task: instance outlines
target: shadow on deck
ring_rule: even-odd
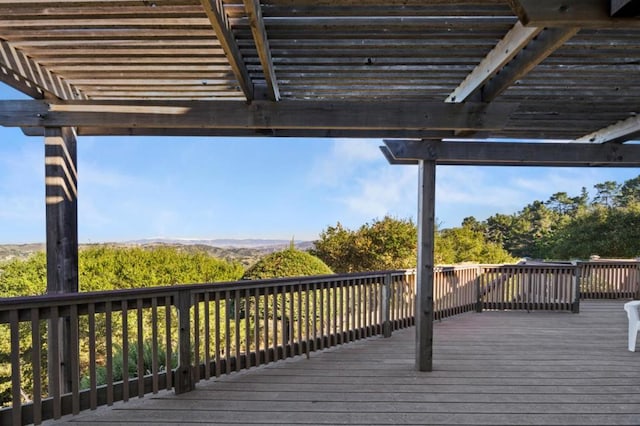
[[[627,322],[622,301],[583,301],[579,315],[563,312],[498,312],[468,313],[436,322],[434,345],[434,372],[420,373],[414,370],[414,328],[396,331],[391,338],[376,337],[347,344],[311,354],[310,358],[298,357],[199,383],[195,391],[177,396],[169,392],[129,401],[46,424],[73,423],[96,424],[348,424],[375,425],[409,424],[418,425],[436,424],[461,425],[477,424],[504,425],[560,424],[587,425],[640,425],[640,352],[633,353],[626,350]]]

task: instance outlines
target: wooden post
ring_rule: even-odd
[[[477,273],[475,280],[476,302],[476,312],[479,313],[483,312],[483,302],[482,285],[481,287],[482,281],[483,272],[481,266],[478,266]]]
[[[384,279],[382,290],[382,301],[381,305],[382,317],[382,325],[383,337],[388,338],[392,336],[392,330],[390,318],[391,302],[391,294],[392,296],[391,288],[392,278],[391,273],[386,273]]]
[[[192,305],[191,294],[189,290],[182,290],[175,295],[178,312],[178,345],[179,343],[178,352],[179,358],[174,383],[176,394],[186,393],[195,389],[195,382],[193,378],[193,374],[191,362],[191,348],[190,309]],[[228,344],[226,349],[228,352]]]
[[[77,160],[76,137],[74,130],[70,128],[45,128],[45,173],[46,195],[46,239],[47,261],[47,294],[57,294],[78,292],[78,244],[77,221]],[[72,391],[72,369],[79,367],[71,364],[71,355],[77,351],[78,341],[72,342],[70,330],[70,318],[69,317],[49,320],[49,359],[57,359],[50,354],[57,350],[59,362],[55,365],[49,364],[49,377],[60,377],[59,383],[50,383],[50,388],[57,386],[62,394]],[[52,333],[51,327],[58,327],[58,333]],[[59,374],[52,374],[52,369],[57,369]],[[51,340],[57,335],[56,341]]]
[[[575,296],[572,305],[572,313],[579,313],[580,309],[580,302],[581,294],[580,296],[581,276],[581,262],[574,262],[574,276]]]
[[[435,194],[436,164],[434,160],[420,160],[419,165],[418,214],[418,250],[416,300],[416,368],[420,371],[432,371],[433,319],[433,292],[434,270],[434,243],[435,221]]]
[[[635,300],[640,300],[640,261],[637,257],[636,260],[635,281],[636,291],[635,296]]]

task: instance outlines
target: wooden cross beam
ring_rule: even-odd
[[[59,103],[49,103],[42,101],[0,101],[0,125],[8,127],[62,127],[133,128],[198,129],[242,130],[256,129],[339,130],[395,131],[404,130],[422,131],[471,130],[494,130],[503,128],[516,107],[516,103],[473,103],[455,104],[439,102],[364,102],[290,101],[284,102],[256,101],[249,103],[242,101],[178,101],[174,102],[106,101],[78,101]]]
[[[530,143],[508,142],[454,142],[432,141],[402,140],[384,140],[385,144],[393,159],[397,161],[434,161],[439,165],[472,165],[495,166],[544,166],[567,167],[640,167],[640,145],[569,143]]]

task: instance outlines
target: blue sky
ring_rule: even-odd
[[[269,138],[80,137],[78,141],[79,238],[81,242],[123,241],[144,238],[268,238],[313,240],[324,228],[339,221],[351,229],[388,214],[403,218],[415,218],[417,207],[417,166],[390,166],[379,151],[380,140],[356,140]],[[436,218],[445,227],[459,226],[464,217],[472,215],[481,220],[495,213],[513,213],[535,199],[545,200],[553,193],[563,191],[576,196],[583,185],[591,191],[594,184],[607,180],[622,182],[640,174],[636,169],[595,169],[438,166]],[[25,137],[20,130],[0,127],[0,243],[44,242],[45,236],[44,171],[44,142],[42,137]],[[0,100],[24,98],[0,83]]]

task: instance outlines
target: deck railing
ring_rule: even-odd
[[[392,330],[413,325],[415,297],[415,271],[393,271],[387,272],[165,287],[92,293],[1,299],[0,304],[0,335],[11,340],[11,354],[0,354],[0,380],[11,378],[11,405],[0,410],[0,424],[29,424],[106,405],[166,389],[173,389],[178,393],[192,390],[197,381],[379,334],[390,335]],[[48,381],[40,379],[47,371]]]
[[[0,424],[38,424],[45,420],[168,389],[181,393],[192,390],[198,381],[290,357],[376,335],[390,336],[392,330],[413,325],[416,275],[414,270],[301,278],[174,286],[107,292],[1,299],[0,304],[0,338],[11,340],[11,354],[0,354],[0,381],[11,380],[11,402],[0,411]],[[562,310],[578,312],[580,297],[639,297],[638,262],[591,262],[574,264],[534,265],[462,265],[436,268],[434,279],[434,317],[438,319],[470,311],[491,309]],[[49,380],[41,380],[46,371]]]

